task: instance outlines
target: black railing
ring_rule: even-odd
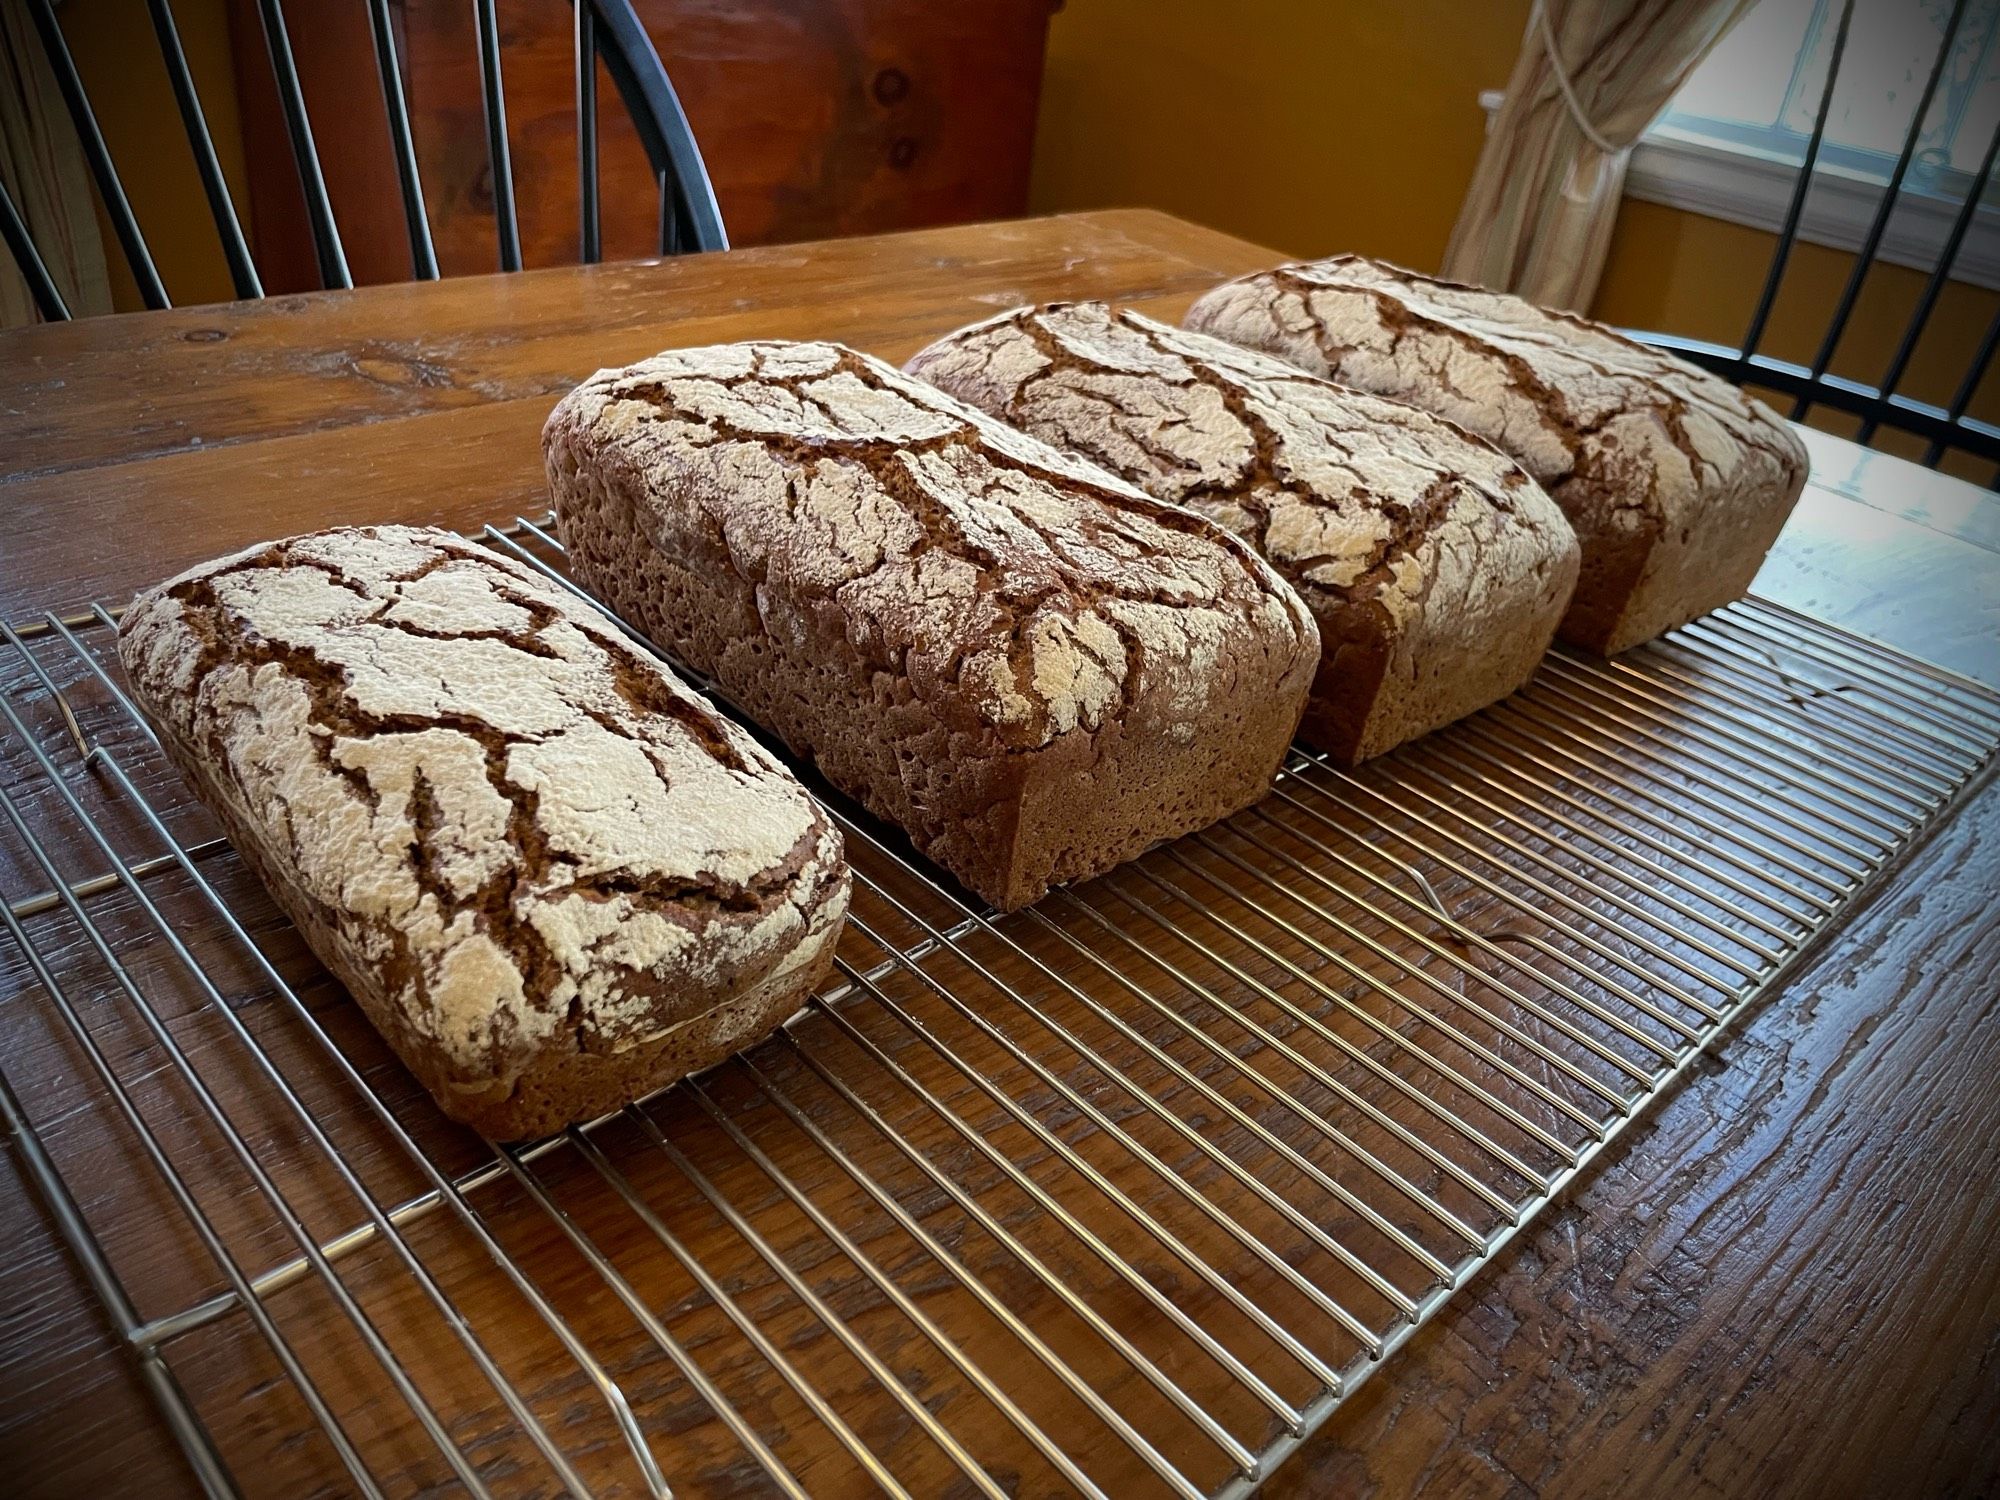
[[[1958,450],[2000,465],[2000,427],[1966,415],[2000,340],[2000,314],[1990,323],[1948,406],[1911,398],[1898,391],[1982,205],[2000,153],[2000,130],[1990,141],[1879,382],[1870,383],[1833,374],[1831,369],[1917,157],[1925,122],[1965,20],[1969,0],[1955,0],[1898,155],[1810,363],[1782,360],[1759,352],[1799,235],[1806,203],[1823,148],[1849,35],[1855,0],[1844,0],[1831,48],[1827,78],[1770,263],[1742,344],[1736,347],[1640,330],[1633,335],[1737,382],[1755,384],[1791,398],[1790,416],[1799,421],[1818,405],[1859,417],[1858,440],[1870,443],[1884,427],[1907,432],[1927,442],[1923,463],[1935,467],[1948,451]]]
[[[660,202],[660,250],[667,254],[728,248],[727,236],[705,163],[664,67],[630,0],[574,0],[581,261],[601,259],[596,66],[602,60],[648,156]],[[26,0],[38,39],[75,129],[105,212],[146,307],[172,305],[128,198],[50,0]],[[287,29],[283,0],[259,0],[259,14],[290,150],[302,189],[321,285],[348,288],[352,281]],[[222,170],[168,0],[148,0],[152,24],[236,293],[243,299],[263,296],[262,281]],[[388,0],[369,0],[369,20],[416,279],[439,276]],[[522,254],[507,130],[500,36],[493,0],[473,0],[500,268],[520,270]],[[0,183],[0,231],[44,320],[67,320],[70,310],[15,203]]]

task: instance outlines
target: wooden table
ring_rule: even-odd
[[[1273,1494],[1981,1494],[2000,1483],[2000,934],[2000,792],[1981,795],[1618,1151],[1415,1338],[1269,1485]],[[947,328],[1027,299],[1103,296],[1171,317],[1214,281],[1276,261],[1272,252],[1153,213],[1130,210],[709,257],[491,277],[109,319],[0,335],[0,450],[7,468],[0,546],[0,620],[124,595],[170,570],[274,533],[389,518],[467,526],[544,504],[536,434],[555,397],[586,372],[671,346],[755,336],[839,338],[897,361]],[[2000,509],[1990,494],[1813,434],[1814,482],[1759,583],[1760,591],[1989,681],[2000,681]],[[0,1443],[15,1494],[191,1493],[187,1470],[10,1154],[1,1154]]]

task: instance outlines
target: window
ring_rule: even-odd
[[[1632,153],[1625,190],[1632,196],[1769,230],[1783,223],[1825,85],[1843,0],[1760,0],[1703,62]],[[1869,231],[1950,18],[1953,0],[1856,0],[1825,138],[1800,227],[1802,239],[1855,250]],[[2000,123],[2000,0],[1969,0],[1925,122],[1918,149],[1879,250],[1882,259],[1930,271]],[[2000,289],[2000,185],[1991,185],[1953,265],[1954,278]]]
[[[1761,0],[1693,74],[1654,129],[1734,145],[1794,163],[1802,161],[1825,88],[1841,11],[1841,0]],[[1821,168],[1860,179],[1886,183],[1902,147],[1952,13],[1949,0],[1856,0],[1820,157]],[[1905,189],[1961,201],[1970,190],[2000,118],[2000,0],[1971,0],[1953,38],[1950,57],[1924,121]]]

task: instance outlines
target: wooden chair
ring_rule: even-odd
[[[641,140],[655,178],[659,200],[659,249],[663,255],[728,248],[727,236],[704,161],[668,76],[629,0],[573,0],[579,184],[579,258],[588,263],[601,259],[597,119],[597,64],[601,59]],[[84,154],[117,240],[147,308],[171,305],[102,135],[50,0],[26,0],[41,45],[83,147]],[[283,0],[257,0],[293,161],[303,190],[321,284],[329,289],[353,286],[321,167],[286,27]],[[221,169],[168,0],[148,0],[152,24],[238,298],[261,298],[264,288]],[[423,194],[388,0],[368,0],[368,14],[408,235],[413,277],[436,280],[439,271]],[[519,270],[522,264],[494,0],[473,0],[500,269]],[[14,203],[0,183],[0,229],[44,319],[66,320],[69,310]]]
[[[1877,385],[1833,374],[1829,368],[1876,257],[1918,151],[1923,125],[1968,11],[1968,0],[1955,0],[1910,126],[1827,327],[1809,366],[1758,352],[1798,234],[1804,206],[1820,156],[1855,2],[1844,0],[1832,48],[1827,80],[1759,299],[1740,348],[1642,331],[1635,336],[1740,383],[1754,384],[1793,398],[1789,414],[1796,421],[1821,404],[1859,417],[1858,441],[1869,444],[1883,427],[1899,429],[1926,441],[1923,463],[1934,468],[1948,450],[1957,449],[2000,464],[2000,428],[1967,415],[1967,409],[2000,344],[2000,313],[1989,323],[1946,407],[1916,399],[1897,390],[1933,312],[1992,178],[2000,145],[2000,129],[1987,145],[1972,185],[1958,208],[1934,266]]]

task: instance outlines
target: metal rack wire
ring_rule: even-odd
[[[1557,1194],[1996,764],[2000,694],[1756,598],[1610,663],[1558,650],[1528,692],[1354,772],[1297,749],[1261,806],[1005,919],[943,885],[897,838],[833,796],[859,880],[835,978],[777,1038],[698,1079],[549,1141],[498,1149],[444,1123],[319,970],[165,763],[122,692],[104,607],[0,629],[0,894],[5,894],[0,1112],[27,1173],[207,1493],[638,1493],[1244,1495]],[[562,580],[560,547],[525,519],[484,540]]]

